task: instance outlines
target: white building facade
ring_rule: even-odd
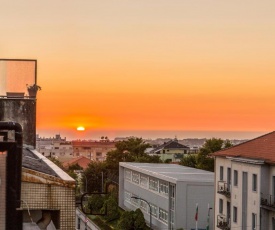
[[[196,224],[195,221],[196,203],[199,207],[199,212],[198,229],[205,229],[208,223],[207,220],[209,208],[214,206],[214,173],[173,164],[132,163],[121,162],[119,174],[119,206],[126,210],[133,210],[140,208],[144,215],[146,221],[149,226],[150,222],[150,206],[151,208],[151,224],[153,229],[195,229]],[[213,223],[212,221],[213,213],[210,212],[210,226],[213,230]],[[132,198],[137,197],[137,199]]]
[[[215,229],[236,229],[245,230],[249,229],[256,230],[271,230],[275,229],[275,167],[275,133],[273,132],[242,144],[214,153],[215,161]]]

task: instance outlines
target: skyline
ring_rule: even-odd
[[[37,132],[39,137],[46,138],[54,137],[56,134],[60,134],[62,138],[65,138],[70,141],[73,140],[100,140],[101,136],[106,136],[111,140],[118,138],[131,137],[131,136],[140,138],[145,139],[149,139],[168,138],[172,139],[176,137],[178,139],[201,139],[205,138],[207,139],[212,138],[216,138],[236,140],[248,140],[256,138],[267,133],[262,132],[252,132],[220,131],[183,131],[177,130],[171,131],[161,130],[163,131],[149,130],[142,131],[138,130],[115,130],[109,131],[111,130],[105,131],[93,131],[75,132],[73,131],[65,132],[50,130],[51,131]]]
[[[156,131],[160,137],[167,134],[181,136],[188,133],[199,136],[202,134],[210,136],[218,132],[222,135],[234,135],[254,137],[274,130],[275,100],[275,68],[274,64],[275,58],[275,1],[265,1],[220,2],[214,1],[157,1],[82,1],[81,3],[69,0],[65,3],[53,1],[41,2],[32,0],[20,1],[15,2],[3,1],[0,11],[2,37],[0,39],[0,48],[1,58],[37,59],[38,63],[38,83],[43,89],[38,93],[37,106],[37,132],[46,134],[56,130],[68,135],[77,136],[87,134],[87,137],[97,133],[104,133],[108,136],[133,131],[134,133],[154,136]],[[81,125],[87,130],[81,134],[75,130]]]

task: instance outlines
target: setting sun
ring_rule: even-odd
[[[86,127],[81,126],[77,127],[77,130],[80,131],[84,131],[86,129],[84,128]]]

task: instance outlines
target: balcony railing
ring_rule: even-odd
[[[223,181],[219,181],[218,184],[217,192],[220,194],[225,195],[225,196],[230,198],[231,196],[230,185],[228,185],[228,183]]]
[[[262,207],[267,209],[270,210],[275,211],[275,197],[274,195],[266,194],[261,193],[261,203]]]
[[[217,228],[219,228],[225,230],[230,230],[230,218],[226,218],[228,217],[222,215],[218,215],[217,218]]]

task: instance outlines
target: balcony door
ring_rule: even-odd
[[[230,204],[231,206],[230,202],[227,202],[227,223],[230,223],[231,211]]]

